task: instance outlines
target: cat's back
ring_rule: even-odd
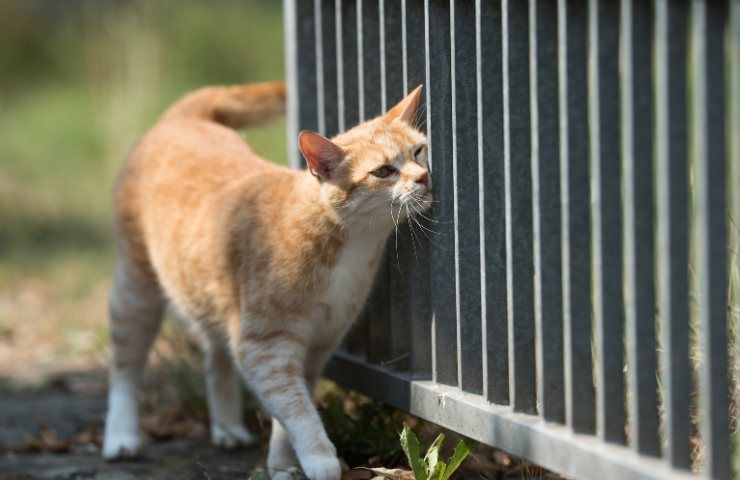
[[[181,185],[185,183],[191,186],[198,184],[201,189],[220,186],[238,177],[249,176],[266,172],[275,171],[278,167],[264,160],[256,154],[236,131],[213,122],[187,118],[162,121],[155,125],[141,140],[132,152],[124,168],[146,177],[146,181],[136,177],[130,179],[135,182],[140,181],[145,185],[153,187],[161,187],[170,184]]]
[[[276,176],[290,180],[291,171],[268,162],[257,155],[236,131],[216,123],[198,119],[180,118],[161,121],[142,137],[132,151],[122,169],[116,188],[116,212],[119,243],[139,267],[153,271],[162,281],[168,270],[186,268],[187,259],[199,255],[214,255],[219,249],[213,243],[218,239],[222,216],[227,215],[231,197],[242,195],[244,189],[259,189],[261,184],[275,183],[263,181]],[[178,262],[184,265],[178,268],[171,265]]]

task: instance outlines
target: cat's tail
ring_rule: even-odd
[[[186,95],[166,111],[162,119],[167,120],[182,118],[196,118],[212,121],[235,129],[239,129],[261,125],[285,113],[286,92],[285,83],[281,81],[222,87],[205,87]]]

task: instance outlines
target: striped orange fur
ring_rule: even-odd
[[[226,447],[256,440],[242,425],[238,377],[244,380],[274,418],[268,465],[275,479],[300,466],[310,479],[339,479],[339,462],[311,400],[311,392],[325,361],[342,339],[365,300],[388,233],[407,213],[424,210],[431,200],[425,136],[414,127],[421,86],[384,115],[364,123],[329,140],[313,132],[302,132],[298,139],[309,168],[304,171],[291,170],[261,159],[234,130],[270,120],[284,111],[285,89],[283,82],[241,86],[205,88],[188,95],[171,107],[133,149],[121,172],[116,189],[118,260],[110,303],[113,356],[104,455],[110,458],[136,454],[139,448],[137,389],[140,374],[167,304],[198,330],[206,355],[206,376],[213,442]]]

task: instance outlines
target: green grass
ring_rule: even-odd
[[[150,127],[165,108],[184,93],[204,85],[242,83],[283,78],[282,19],[279,2],[264,0],[225,0],[209,2],[177,0],[118,2],[79,1],[62,4],[39,1],[0,2],[0,129],[0,335],[24,363],[41,364],[50,360],[104,360],[107,334],[105,298],[114,257],[110,194],[116,173],[135,140]],[[277,162],[285,162],[285,123],[281,121],[245,134],[256,151]],[[13,357],[4,362],[10,374]]]

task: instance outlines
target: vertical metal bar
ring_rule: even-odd
[[[381,93],[380,26],[379,7],[377,2],[373,0],[358,0],[358,43],[361,47],[361,51],[358,57],[362,66],[359,79],[361,95],[361,120],[368,120],[380,114],[383,110]],[[391,346],[389,341],[390,325],[389,281],[389,260],[387,254],[380,265],[370,294],[365,307],[368,317],[369,330],[367,350],[367,359],[373,362],[382,363],[391,359]]]
[[[358,74],[357,41],[357,0],[335,0],[335,14],[336,18],[335,27],[336,34],[338,109],[338,126],[340,133],[355,126],[359,121]]]
[[[365,117],[365,99],[364,94],[365,90],[364,45],[365,41],[363,29],[363,0],[356,0],[356,20],[355,22],[357,30],[356,47],[357,71],[357,90],[358,112],[358,122],[364,121]],[[350,335],[357,339],[357,345],[348,344],[348,348],[351,346],[354,353],[362,355],[368,360],[372,356],[369,354],[370,340],[370,318],[372,290],[366,299],[362,309],[358,317],[357,323]]]
[[[437,223],[441,235],[435,237],[431,253],[432,276],[431,281],[433,316],[433,381],[454,385],[457,381],[455,306],[453,204],[451,120],[452,112],[450,57],[450,16],[449,5],[433,0],[425,0],[426,79],[427,91],[427,126],[429,137],[429,156],[436,201],[432,217]]]
[[[701,436],[704,444],[704,455],[707,475],[712,478],[730,478],[729,454],[727,332],[727,262],[725,210],[726,206],[726,153],[724,45],[725,3],[694,0],[691,5],[691,19],[690,144],[691,160],[695,170],[695,235],[697,279],[699,293],[697,313],[700,349],[702,361],[699,367]]]
[[[365,116],[364,79],[365,75],[364,56],[364,41],[365,43],[363,28],[363,0],[356,0],[356,7],[357,43],[357,68],[358,90],[358,111],[359,117],[358,121],[361,122],[365,120]]]
[[[527,3],[504,0],[502,6],[504,113],[504,152],[506,208],[507,268],[507,295],[508,299],[510,394],[512,405],[515,411],[535,412],[535,375],[532,243],[531,154],[529,82],[529,63],[521,60],[529,57],[528,8]]]
[[[411,331],[409,319],[409,256],[413,255],[409,235],[405,233],[406,228],[400,228],[393,233],[387,253],[387,259],[389,263],[390,335],[392,367],[397,370],[408,370],[410,363],[411,339]],[[380,0],[379,7],[381,61],[381,87],[383,110],[386,111],[402,99],[404,95],[402,17],[401,3],[396,0]]]
[[[625,414],[623,360],[623,296],[621,212],[619,68],[618,62],[619,4],[616,0],[589,0],[589,107],[591,132],[592,216],[592,246],[593,250],[592,271],[594,286],[595,342],[597,353],[597,434],[604,440],[620,443],[625,441]]]
[[[300,154],[298,149],[297,138],[299,131],[303,129],[318,131],[318,106],[316,100],[316,63],[314,43],[315,37],[315,28],[314,5],[313,0],[284,0],[286,59],[286,69],[288,84],[288,100],[287,115],[288,121],[287,134],[289,160],[292,167],[297,168],[305,166],[305,161]]]
[[[411,333],[411,325],[409,316],[410,308],[409,295],[410,291],[409,278],[411,265],[407,260],[414,255],[411,250],[410,237],[403,237],[399,234],[396,250],[389,246],[387,258],[389,266],[389,287],[390,327],[389,334],[390,352],[389,365],[392,369],[400,371],[408,371],[410,367],[412,338]]]
[[[409,274],[406,279],[408,283],[409,305],[408,314],[411,324],[411,369],[413,373],[413,378],[418,380],[431,378],[432,351],[431,346],[432,308],[431,310],[430,280],[429,243],[417,227],[411,241],[412,243],[412,252],[407,252],[409,261],[406,263]]]
[[[477,136],[476,37],[474,5],[466,0],[451,0],[451,41],[453,116],[453,155],[455,251],[458,382],[461,389],[473,393],[483,393],[482,373],[480,236],[478,179]]]
[[[553,18],[557,19],[557,4],[549,0],[530,0],[530,76],[532,96],[532,181],[535,307],[537,368],[537,393],[541,416],[549,421],[563,422],[565,417],[563,390],[563,321],[560,204],[558,95],[559,89],[557,73],[558,27]]]
[[[314,40],[313,44],[315,52],[316,70],[315,68],[316,78],[316,90],[315,94],[317,103],[318,132],[324,135],[326,129],[325,125],[324,104],[325,106],[324,95],[324,69],[322,39],[322,0],[314,0]]]
[[[400,0],[379,0],[381,63],[381,90],[383,111],[388,110],[404,97],[403,64],[402,12]]]
[[[729,190],[732,196],[731,223],[733,230],[732,236],[735,240],[733,244],[736,258],[740,254],[737,250],[740,246],[740,192],[737,187],[740,183],[740,0],[730,0],[730,33],[728,37],[728,63],[730,84],[729,93],[730,116],[729,125],[730,150],[729,154],[731,175],[728,179],[733,187]],[[733,286],[732,303],[734,314],[733,321],[735,339],[734,358],[734,378],[735,388],[734,395],[736,414],[740,409],[740,317],[737,312],[740,307],[740,266],[736,262],[729,275]],[[734,459],[740,458],[740,439],[736,426]]]
[[[478,159],[479,200],[481,261],[481,302],[483,357],[484,395],[492,403],[509,404],[508,325],[506,282],[506,231],[505,222],[503,104],[501,3],[476,0],[477,20],[477,37]]]
[[[558,0],[560,131],[560,168],[563,272],[563,310],[566,424],[576,432],[589,433],[594,432],[594,388],[592,372],[591,325],[591,290],[590,267],[591,255],[589,206],[590,202],[590,180],[587,87],[587,44],[588,18],[586,1]]]
[[[379,13],[378,2],[374,0],[358,0],[358,71],[360,86],[360,121],[368,120],[382,113],[380,74],[380,62]]]
[[[295,168],[300,167],[300,155],[298,147],[297,138],[299,131],[299,116],[298,93],[299,85],[298,78],[299,74],[298,39],[299,34],[298,29],[297,6],[298,0],[283,0],[283,13],[285,57],[286,87],[287,91],[286,106],[286,138],[288,163]]]
[[[416,229],[412,239],[413,258],[409,257],[408,265],[409,277],[409,295],[412,347],[411,368],[414,379],[431,379],[431,323],[432,315],[430,289],[429,241],[428,234]],[[423,0],[403,0],[402,6],[404,91],[407,93],[424,83],[425,76],[424,4]],[[417,114],[418,126],[422,131],[426,131],[425,103],[422,98]],[[421,217],[420,222],[426,221]]]
[[[316,0],[317,10],[317,41],[316,45],[317,53],[318,94],[319,104],[319,126],[321,133],[329,137],[333,136],[339,132],[338,97],[337,75],[336,32],[335,4],[334,0]]]
[[[337,80],[339,131],[345,131],[358,123],[359,119],[358,73],[357,40],[357,0],[335,0],[335,24],[337,52]],[[367,316],[364,311],[358,317],[356,323],[348,334],[345,343],[346,350],[354,355],[365,356],[365,344],[368,334]]]
[[[409,370],[410,363],[412,339],[411,334],[411,325],[409,316],[410,310],[410,301],[409,297],[410,289],[409,280],[411,263],[407,261],[413,257],[412,247],[410,243],[410,238],[403,233],[399,233],[397,243],[394,232],[392,240],[387,249],[387,259],[389,267],[389,290],[390,322],[389,326],[390,358],[390,365],[394,370],[405,371]]]
[[[366,357],[367,340],[369,333],[368,317],[367,312],[364,308],[360,312],[355,320],[355,322],[348,333],[343,346],[343,349],[347,352],[360,357]]]
[[[403,37],[404,53],[403,57],[404,61],[404,91],[408,93],[425,82],[425,55],[424,32],[424,0],[403,0]],[[425,131],[425,118],[419,126]],[[420,106],[420,111],[423,111],[424,100],[423,97]]]
[[[627,362],[630,414],[630,443],[633,449],[642,454],[659,456],[658,419],[656,368],[653,209],[653,140],[652,89],[651,76],[652,62],[650,45],[652,38],[652,11],[650,3],[621,0],[620,42],[622,171],[623,185],[622,193],[624,222],[623,238],[624,246],[624,276],[627,343]]]
[[[691,467],[690,421],[690,394],[691,390],[689,354],[688,269],[689,260],[688,243],[688,178],[686,116],[686,54],[687,50],[686,5],[682,0],[656,0],[655,5],[655,133],[657,221],[657,249],[659,285],[659,310],[660,314],[662,387],[666,446],[665,456],[672,466],[687,469]]]
[[[367,317],[368,327],[368,335],[366,341],[366,354],[369,361],[374,363],[383,364],[392,359],[391,341],[389,337],[391,332],[390,325],[391,311],[388,299],[389,275],[389,263],[386,257],[380,264],[376,273],[371,291],[365,303],[364,313]]]

